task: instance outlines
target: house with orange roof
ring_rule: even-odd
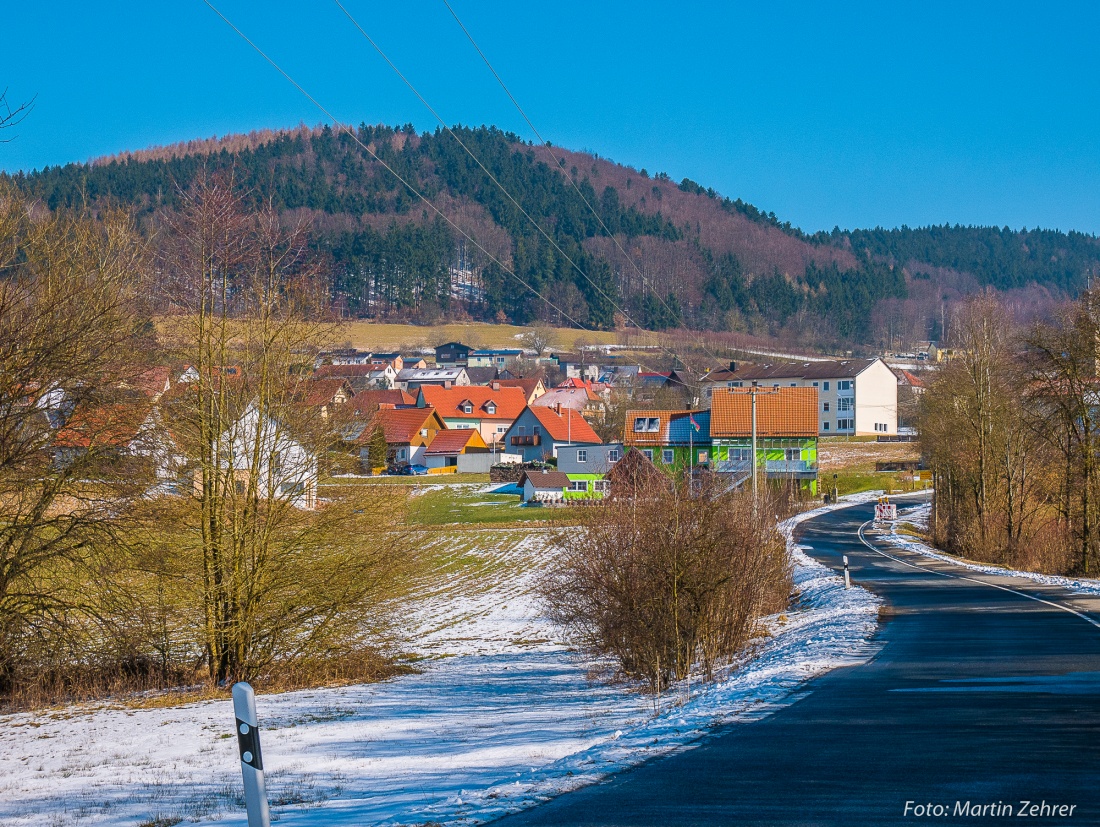
[[[487,473],[495,457],[491,452],[477,429],[448,429],[437,432],[434,438],[425,451],[425,463],[428,468],[454,468],[461,473]]]
[[[345,404],[353,398],[354,392],[350,384],[345,378],[333,378],[311,379],[301,383],[295,390],[295,396],[299,403],[307,408],[316,410],[322,420],[327,420],[335,407]]]
[[[526,403],[529,405],[546,393],[547,389],[541,377],[536,377],[527,378],[501,379],[496,380],[500,387],[517,387],[523,389],[526,399]]]
[[[370,441],[376,431],[381,429],[387,446],[386,464],[424,464],[426,450],[439,432],[446,430],[446,424],[434,408],[413,407],[401,408],[384,405],[377,410],[371,426],[363,429],[356,441],[359,447],[360,460],[364,465],[368,462]]]
[[[572,445],[599,445],[602,441],[581,414],[569,408],[558,407],[526,406],[507,431],[504,441],[509,453],[520,454],[524,462],[538,461],[550,457],[556,457],[559,446]]]
[[[466,386],[445,388],[440,386],[422,385],[419,390],[416,404],[420,407],[431,407],[436,409],[448,428],[455,429],[477,429],[488,446],[495,451],[502,446],[505,434],[526,407],[525,396],[521,388],[503,387],[495,383],[489,386]]]

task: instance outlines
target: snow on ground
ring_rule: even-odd
[[[800,515],[784,524],[792,551],[799,602],[787,614],[771,618],[751,661],[708,684],[689,683],[665,692],[657,712],[652,698],[598,679],[605,667],[573,652],[541,613],[531,590],[538,573],[552,556],[543,536],[526,529],[466,531],[438,540],[454,551],[445,577],[436,577],[412,617],[423,672],[380,683],[261,696],[258,700],[265,767],[274,816],[284,825],[475,823],[534,804],[670,750],[687,747],[715,726],[763,716],[797,698],[802,681],[836,666],[861,662],[872,654],[878,600],[860,588],[844,590],[840,578],[807,557],[789,539],[795,523],[838,505]],[[168,825],[180,820],[245,825],[230,701],[218,700],[167,708],[81,707],[0,717],[0,823],[7,825]]]
[[[907,522],[921,530],[926,532],[931,511],[931,503],[926,503],[921,505],[899,510],[899,521],[892,526],[891,533],[880,538],[897,547],[979,572],[1018,577],[1044,584],[1060,586],[1082,594],[1100,594],[1100,579],[1073,578],[1023,571],[1014,570],[995,565],[968,561],[947,554],[931,547],[912,536],[897,533],[899,523]]]

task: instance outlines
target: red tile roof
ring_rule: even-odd
[[[426,406],[434,407],[443,418],[469,419],[474,420],[486,419],[512,422],[520,415],[526,406],[526,397],[521,388],[502,387],[497,390],[482,386],[463,386],[447,388],[431,385],[422,385],[420,392]],[[463,412],[461,405],[468,400],[472,405],[472,412],[468,414]],[[490,415],[485,408],[492,401],[496,406],[496,412]]]
[[[93,446],[123,447],[140,434],[142,425],[149,413],[148,408],[129,404],[112,404],[90,409],[75,411],[68,421],[55,435],[54,446],[64,448],[89,448]]]
[[[551,438],[558,441],[567,441],[575,443],[585,443],[598,444],[603,442],[584,418],[575,410],[563,408],[559,415],[553,408],[534,406],[529,409]]]
[[[436,412],[433,408],[402,408],[380,407],[376,416],[376,423],[382,427],[387,443],[394,444],[413,443],[419,436],[419,431],[428,426],[428,422]],[[361,439],[369,439],[371,429],[366,429]],[[438,427],[441,423],[434,423],[432,427]]]
[[[318,407],[332,403],[339,391],[343,389],[346,396],[349,400],[354,394],[344,378],[329,378],[325,379],[315,379],[307,381],[301,391],[303,401],[306,405]]]
[[[357,412],[364,415],[371,413],[377,407],[384,404],[397,406],[402,405],[410,406],[415,405],[415,398],[403,390],[397,389],[390,390],[366,390],[356,393],[353,400],[354,407]]]
[[[776,389],[768,389],[756,394],[757,435],[761,437],[809,437],[818,435],[818,390],[812,387],[781,387]],[[711,436],[732,438],[751,436],[752,393],[747,389],[715,388],[712,401]]]

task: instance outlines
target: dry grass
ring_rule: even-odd
[[[448,341],[459,341],[476,347],[516,348],[521,346],[518,337],[529,331],[526,327],[504,324],[472,323],[457,323],[423,326],[407,324],[379,323],[358,320],[346,322],[340,326],[338,335],[341,339],[333,344],[349,343],[353,347],[365,349],[406,350],[429,348]],[[620,335],[613,331],[588,331],[569,328],[552,329],[553,350],[573,350],[580,344],[620,344]],[[654,342],[643,342],[636,334],[631,341],[635,344],[656,344],[656,336],[647,336]]]
[[[821,439],[818,446],[818,457],[819,467],[822,473],[836,473],[842,471],[857,473],[874,472],[876,462],[916,461],[920,458],[920,443],[883,443],[842,439]]]

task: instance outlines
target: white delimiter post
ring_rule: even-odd
[[[236,727],[244,786],[248,827],[270,827],[270,817],[261,757],[258,724],[254,689],[246,682],[237,682],[232,689]]]
[[[757,495],[757,412],[756,408],[757,396],[756,388],[750,389],[751,403],[751,455],[752,485],[753,497],[755,502]]]

